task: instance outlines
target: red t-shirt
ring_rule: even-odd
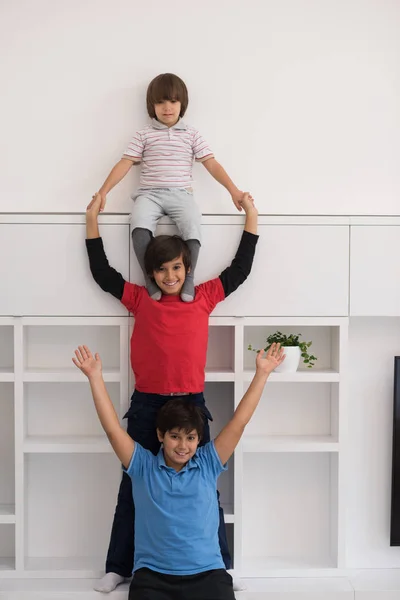
[[[121,302],[135,316],[135,324],[131,339],[131,363],[135,378],[135,388],[142,392],[164,394],[179,392],[199,393],[204,390],[206,356],[208,340],[209,315],[220,301],[224,300],[225,295],[221,280],[217,278],[195,287],[195,300],[191,303],[184,303],[179,296],[162,295],[160,302],[152,300],[144,287],[126,282]]]

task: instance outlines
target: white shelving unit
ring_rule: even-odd
[[[234,329],[237,348],[235,355],[235,404],[239,401],[248,386],[254,371],[254,353],[247,350],[249,344],[256,348],[264,347],[267,336],[277,330],[287,333],[301,333],[304,341],[313,341],[312,352],[319,358],[313,369],[302,367],[294,374],[275,373],[271,376],[255,416],[248,426],[235,456],[235,568],[245,577],[276,577],[319,576],[331,574],[345,567],[345,537],[346,533],[345,490],[346,415],[345,372],[348,330],[348,318],[293,318],[251,317],[246,319]]]
[[[95,578],[102,574],[121,472],[120,467],[99,425],[86,379],[71,363],[72,350],[82,342],[100,353],[110,396],[121,418],[128,405],[132,384],[129,380],[129,342],[132,320],[125,317],[12,317],[0,319],[0,455],[5,457],[0,466],[0,577],[37,578]],[[345,543],[346,529],[344,508],[346,433],[346,400],[343,389],[345,378],[344,366],[347,347],[347,318],[211,317],[206,372],[205,398],[213,417],[211,432],[214,437],[230,417],[248,386],[254,371],[255,354],[247,350],[247,346],[263,347],[268,334],[276,330],[302,333],[303,339],[313,341],[312,350],[319,358],[314,369],[301,369],[295,374],[272,374],[260,404],[226,473],[221,476],[219,487],[236,569],[244,577],[319,575],[336,573],[345,566]]]
[[[103,550],[106,546],[121,473],[121,469],[98,422],[86,379],[72,364],[73,349],[83,342],[101,353],[105,377],[114,406],[122,418],[129,394],[128,382],[129,362],[129,334],[128,319],[124,317],[0,317],[0,485],[0,577],[90,577],[102,571],[104,559]]]

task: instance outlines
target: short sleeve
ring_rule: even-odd
[[[123,158],[130,158],[128,159],[136,158],[141,160],[143,154],[144,148],[144,144],[140,132],[136,132],[129,143],[123,155]]]
[[[123,469],[129,476],[132,480],[135,477],[142,477],[144,472],[150,467],[149,463],[152,455],[150,451],[146,450],[139,444],[135,441],[134,450],[129,465],[127,469]]]
[[[196,161],[202,162],[205,160],[214,156],[212,151],[207,143],[198,131],[195,131],[194,133],[192,150]]]
[[[200,464],[201,468],[207,472],[208,474],[213,476],[216,480],[220,474],[228,469],[227,465],[223,465],[217,452],[215,448],[214,440],[210,442],[201,447],[197,449],[197,458]]]
[[[136,314],[143,296],[143,292],[147,293],[144,287],[133,284],[129,282],[125,282],[123,294],[121,302],[128,310],[130,312],[134,315]]]
[[[225,299],[225,294],[223,286],[220,278],[217,278],[196,286],[196,297],[199,293],[203,295],[209,314],[212,312],[217,304]]]

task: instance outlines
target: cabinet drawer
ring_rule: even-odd
[[[218,305],[212,314],[216,316],[348,316],[349,248],[349,226],[298,225],[260,225],[258,230],[260,235],[252,271],[247,281],[225,301]],[[217,276],[230,264],[235,254],[243,230],[241,225],[202,225],[202,235],[203,239],[195,279],[197,284]],[[169,233],[177,231],[171,227],[163,225],[158,228],[158,233]],[[137,281],[136,277],[140,277],[134,269],[132,281]]]
[[[400,272],[399,268],[400,242],[400,226],[352,226],[351,233],[350,289],[351,293],[350,312],[351,316],[400,316]]]
[[[117,300],[101,290],[93,280],[90,271],[85,245],[85,226],[81,224],[1,224],[0,228],[1,282],[0,315],[57,315],[89,315],[120,316],[128,313]],[[129,225],[121,224],[115,225],[102,225],[101,230],[110,263],[127,278],[129,273],[129,256],[131,251],[129,241]]]

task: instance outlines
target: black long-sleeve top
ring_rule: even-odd
[[[86,244],[89,260],[91,272],[95,280],[103,290],[110,293],[119,300],[122,299],[126,282],[120,273],[110,266],[106,255],[101,237],[87,240]],[[258,236],[243,230],[242,237],[236,254],[230,266],[225,269],[219,276],[225,293],[226,298],[237,289],[246,279],[250,273],[252,267]]]

